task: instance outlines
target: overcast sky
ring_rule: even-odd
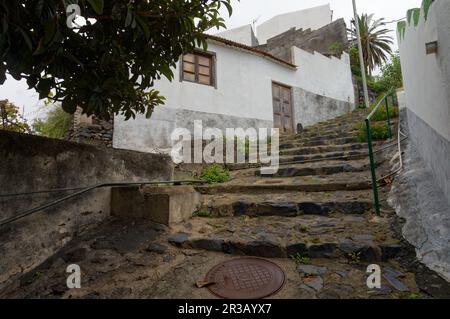
[[[240,2],[233,0],[234,13],[230,19],[227,15],[224,15],[228,29],[252,23],[253,20],[259,18],[257,25],[278,14],[294,11],[330,3],[331,8],[334,12],[334,19],[344,18],[348,25],[353,13],[351,0],[241,0]],[[37,117],[41,117],[45,115],[46,109],[38,99],[36,91],[28,90],[25,81],[19,82],[9,78],[4,85],[0,86],[0,99],[8,99],[17,105],[25,108],[25,117],[30,121]],[[406,11],[411,8],[416,7],[420,7],[422,0],[357,0],[357,4],[359,13],[374,13],[376,17],[384,17],[388,21],[397,20],[406,16]],[[396,22],[389,25],[392,30],[395,30]],[[392,31],[392,34],[395,38],[396,33]],[[398,45],[395,42],[395,50]]]

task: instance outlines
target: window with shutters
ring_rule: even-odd
[[[214,57],[212,54],[200,53],[194,52],[196,53],[189,53],[184,55],[182,61],[182,80],[206,85],[215,86],[214,61]]]

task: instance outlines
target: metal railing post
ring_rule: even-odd
[[[371,173],[372,183],[372,188],[374,196],[374,201],[376,213],[379,217],[381,215],[380,208],[379,198],[378,193],[378,187],[375,168],[375,164],[373,150],[371,131],[370,119],[366,119],[366,127],[368,146],[370,162]]]
[[[386,96],[385,99],[386,110],[387,120],[388,130],[389,134],[389,138],[392,138],[392,133],[390,117],[388,98],[388,96]]]

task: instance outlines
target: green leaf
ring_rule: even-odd
[[[130,9],[129,11],[128,9],[127,14],[125,21],[125,27],[127,27],[131,25],[133,23],[134,19],[134,14]]]
[[[174,76],[172,71],[170,67],[171,66],[166,65],[162,65],[160,69],[161,74],[162,74],[170,81],[172,80]]]
[[[31,51],[33,47],[33,45],[30,37],[21,27],[17,27],[17,29],[21,34],[29,50]]]
[[[149,39],[150,37],[150,30],[147,24],[146,20],[139,16],[136,16],[136,20],[144,34],[146,39]]]
[[[219,4],[228,7],[232,0],[175,0],[171,1],[99,0],[52,0],[14,1],[0,0],[0,53],[1,59],[0,82],[5,80],[5,65],[9,74],[17,80],[26,79],[29,87],[37,89],[40,98],[46,99],[52,91],[55,99],[62,101],[66,111],[73,113],[78,105],[86,112],[101,117],[106,117],[112,114],[122,114],[127,118],[132,118],[139,114],[150,115],[154,107],[164,103],[163,97],[156,93],[146,94],[162,76],[174,81],[173,67],[183,53],[191,51],[196,47],[206,48],[205,38],[201,34],[214,27],[224,27],[224,22],[218,13]],[[96,23],[88,22],[78,33],[67,28],[65,16],[55,17],[56,13],[61,14],[64,5],[78,3],[83,7],[83,12],[95,18],[99,15],[109,15],[111,19],[96,18]],[[41,74],[50,74],[51,78],[41,80]],[[29,57],[35,51],[35,56]]]
[[[101,14],[103,14],[104,5],[104,1],[102,0],[87,0],[95,12],[100,15]]]
[[[231,4],[227,1],[223,1],[225,2],[221,2],[226,6],[228,12],[230,16],[232,15],[233,11]]]
[[[69,98],[65,98],[62,103],[62,107],[64,111],[70,114],[71,114],[75,113],[77,106],[74,100],[73,100]]]
[[[39,93],[39,99],[43,99],[48,97],[50,93],[50,92],[53,82],[51,79],[41,79],[37,85],[37,90]]]

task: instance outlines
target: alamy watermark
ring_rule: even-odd
[[[76,25],[74,21],[77,17],[81,15],[81,9],[79,5],[75,4],[69,4],[66,8],[66,12],[67,16],[66,23],[68,28],[71,29],[75,28]]]
[[[66,283],[66,284],[69,289],[80,289],[81,287],[81,269],[79,265],[75,264],[67,265],[66,272],[70,274],[67,278]]]
[[[368,288],[371,289],[381,289],[381,267],[376,264],[372,264],[367,267],[367,268],[366,272],[370,274],[367,279],[366,282]]]
[[[209,164],[215,163],[220,164],[241,164],[248,163],[252,164],[261,163],[261,174],[274,174],[278,171],[279,165],[279,129],[275,128],[228,128],[223,131],[217,128],[204,128],[201,119],[194,121],[194,127],[193,134],[188,128],[178,128],[173,131],[171,135],[172,145],[171,156],[174,163],[178,164],[182,163]]]

